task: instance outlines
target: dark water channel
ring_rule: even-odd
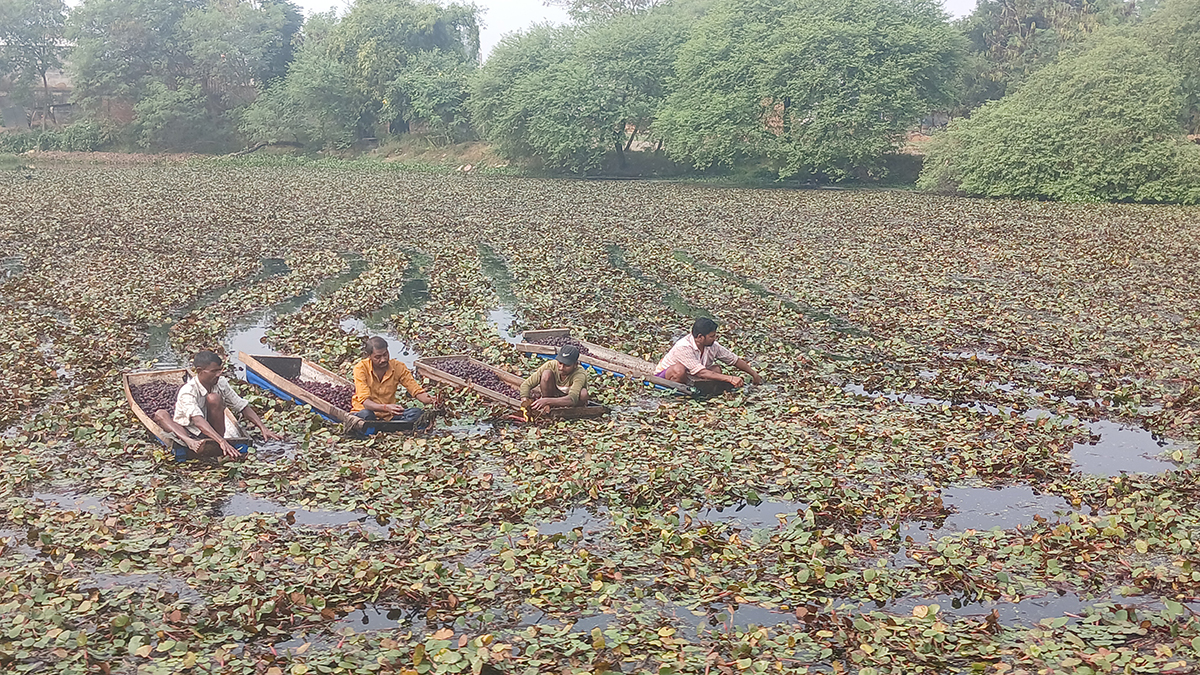
[[[503,258],[485,243],[480,243],[477,248],[483,275],[490,281],[499,301],[499,306],[489,312],[489,319],[496,327],[498,333],[505,341],[514,344],[519,342],[520,330],[516,328],[516,309],[519,301],[513,290],[515,281]]]
[[[411,368],[420,355],[390,329],[392,316],[422,307],[430,298],[428,275],[428,270],[432,263],[432,257],[418,251],[408,251],[410,262],[404,273],[404,282],[396,298],[383,306],[365,318],[353,317],[344,318],[340,325],[344,331],[364,337],[376,336],[381,337],[387,341],[391,358],[399,360]]]
[[[640,269],[630,264],[626,258],[624,249],[616,244],[609,244],[606,248],[609,263],[611,267],[624,273],[635,280],[657,288],[664,293],[662,300],[663,304],[683,317],[714,316],[711,312],[691,305],[676,291],[660,281],[650,278]]]
[[[277,351],[267,346],[264,341],[268,330],[273,326],[277,318],[299,311],[304,305],[318,297],[335,292],[358,278],[367,268],[368,264],[359,254],[351,252],[343,252],[338,254],[348,263],[348,270],[319,284],[312,290],[269,307],[246,315],[234,322],[227,333],[223,342],[227,354],[239,377],[245,378],[245,368],[236,357],[239,351],[254,355],[278,355]]]
[[[696,269],[731,282],[743,288],[759,298],[779,302],[781,306],[805,317],[812,321],[826,323],[836,332],[862,337],[867,336],[867,332],[834,315],[797,301],[783,294],[772,291],[761,285],[733,272],[700,261],[686,251],[674,250],[673,257],[677,260],[685,263]]]
[[[154,368],[165,369],[185,367],[189,364],[187,358],[176,353],[170,346],[170,328],[175,322],[191,313],[205,308],[215,303],[226,293],[239,288],[245,288],[288,273],[290,269],[283,258],[264,258],[260,261],[263,268],[252,277],[240,280],[206,291],[186,305],[170,312],[167,321],[147,326],[148,344],[141,356],[141,360],[154,362]]]

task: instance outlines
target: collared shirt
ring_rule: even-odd
[[[402,385],[409,394],[415,396],[425,391],[402,362],[394,359],[390,360],[388,370],[381,379],[377,376],[369,358],[363,358],[353,368],[355,391],[352,401],[352,412],[364,411],[364,402],[368,400],[378,404],[387,405],[396,404],[396,390]],[[393,414],[384,412],[375,412],[376,417],[382,420],[390,420]]]
[[[708,347],[702,350],[696,346],[695,337],[690,334],[677,341],[656,366],[655,372],[660,373],[677,364],[684,365],[689,375],[694,375],[709,368],[714,362],[718,361],[730,365],[736,364],[739,359],[737,355],[718,343],[714,343]]]
[[[206,406],[203,401],[210,391],[203,387],[198,377],[192,376],[180,389],[177,395],[173,420],[186,428],[192,435],[201,436],[201,431],[192,421],[192,417],[199,416],[208,421]],[[237,394],[230,385],[226,377],[221,376],[218,380],[213,390],[220,394],[226,407],[237,415],[248,405],[248,401]],[[238,429],[227,424],[224,432],[225,438],[233,438],[237,436]]]
[[[582,391],[586,386],[588,379],[587,371],[581,366],[577,366],[569,375],[563,377],[559,368],[559,363],[554,359],[550,359],[536,370],[521,383],[520,393],[522,400],[530,398],[531,390],[540,386],[542,373],[548,371],[553,373],[555,385],[559,390],[567,393],[574,405],[579,405]],[[542,392],[544,398],[547,392]]]

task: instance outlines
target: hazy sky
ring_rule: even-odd
[[[562,8],[545,6],[543,0],[474,0],[475,4],[483,9],[483,27],[481,31],[481,44],[483,55],[487,54],[503,35],[519,30],[539,22],[564,22],[568,18]],[[307,13],[336,9],[343,13],[352,4],[351,0],[295,0]],[[942,0],[951,16],[958,17],[968,14],[975,7],[975,0]]]

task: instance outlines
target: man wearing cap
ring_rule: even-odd
[[[542,365],[521,384],[520,391],[523,407],[531,407],[535,410],[544,412],[552,408],[571,407],[580,407],[588,405],[587,374],[586,370],[578,365],[580,355],[578,348],[572,345],[564,345],[558,348],[554,361],[550,360]]]

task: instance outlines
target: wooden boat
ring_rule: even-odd
[[[659,389],[690,395],[691,390],[688,386],[659,377],[654,374],[655,364],[584,340],[578,340],[591,353],[581,354],[580,362],[584,367],[599,373],[610,373],[615,376],[629,378]],[[527,355],[548,359],[553,358],[557,351],[556,347],[537,343],[538,340],[557,337],[571,337],[570,329],[562,328],[526,331],[522,336],[522,341],[517,344],[516,348]]]
[[[172,453],[177,461],[199,457],[187,449],[186,445],[172,433],[159,426],[152,417],[137,404],[132,392],[133,388],[150,383],[165,382],[182,386],[192,375],[185,369],[172,369],[168,370],[140,371],[123,374],[123,385],[126,398],[136,417],[150,432],[157,439]],[[242,454],[247,454],[251,446],[252,442],[232,412],[226,409],[226,429],[236,429],[236,435],[225,439]],[[215,441],[206,441],[215,445]]]
[[[323,418],[334,423],[343,423],[350,417],[350,413],[323,399],[292,381],[297,378],[306,381],[327,383],[336,386],[353,386],[352,382],[312,362],[297,356],[263,355],[249,355],[239,351],[238,358],[245,368],[248,382],[270,392],[281,399],[301,405],[306,405]],[[422,422],[365,421],[362,433],[369,435],[382,432],[411,431]]]
[[[416,360],[415,365],[418,374],[437,382],[471,390],[479,394],[484,398],[519,411],[521,404],[519,400],[494,391],[476,383],[465,380],[440,369],[439,364],[452,360],[466,360],[479,367],[491,371],[502,381],[519,390],[524,379],[465,355],[449,355],[451,356],[427,357]],[[554,408],[547,413],[548,417],[556,419],[568,419],[597,418],[610,412],[607,407],[593,402],[584,407]]]

